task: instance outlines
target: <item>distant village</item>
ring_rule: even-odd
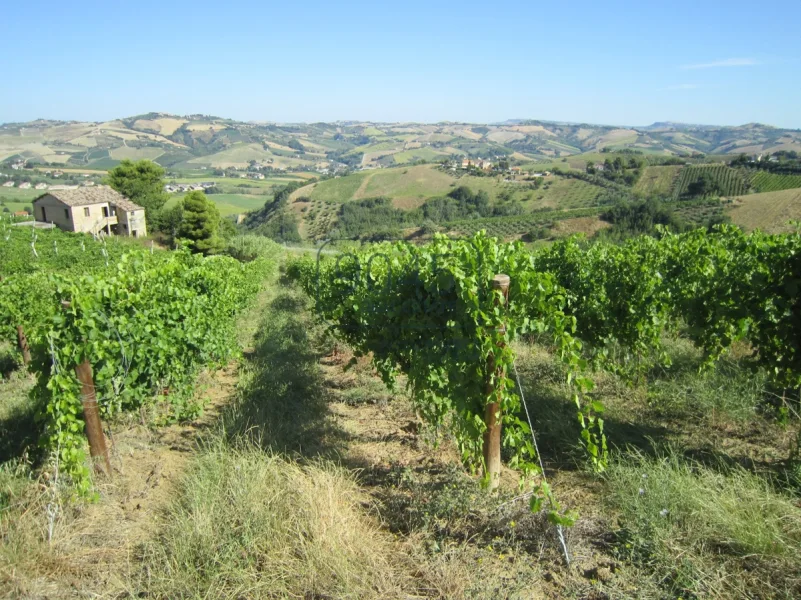
[[[32,166],[22,159],[17,159],[12,162],[1,165],[5,168],[10,168],[11,172],[0,171],[0,180],[4,180],[0,186],[0,188],[16,188],[22,190],[55,190],[74,189],[80,187],[89,187],[97,185],[100,176],[87,173],[66,173],[59,169],[43,169],[39,168],[34,171]],[[43,181],[47,179],[63,179],[64,183],[58,183]]]

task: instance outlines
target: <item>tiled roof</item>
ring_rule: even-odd
[[[143,210],[143,208],[135,204],[123,196],[115,190],[108,186],[97,186],[95,187],[83,187],[75,189],[63,189],[55,190],[51,189],[48,194],[56,198],[66,205],[72,207],[106,203],[113,205],[125,211]]]

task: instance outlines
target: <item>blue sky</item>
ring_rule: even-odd
[[[384,120],[491,122],[518,117],[638,126],[661,120],[733,125],[756,121],[784,127],[801,128],[801,0],[775,0],[767,5],[737,0],[647,1],[500,2],[447,1],[361,2],[206,2],[202,1],[62,2],[8,2],[1,15],[0,123],[38,118],[104,120],[152,111],[211,114],[245,120],[295,121]]]

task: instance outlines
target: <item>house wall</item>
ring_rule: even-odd
[[[72,217],[72,209],[64,204],[53,196],[47,194],[33,202],[35,220],[42,221],[51,222],[63,230],[70,231],[75,231],[75,224]]]
[[[34,201],[34,216],[36,220],[51,222],[64,231],[91,232],[98,228],[103,218],[103,207],[109,208],[107,202],[84,206],[71,207],[66,205],[50,194],[47,194]],[[89,217],[85,213],[85,209],[89,209]],[[41,212],[44,207],[45,213]]]
[[[135,232],[136,237],[145,237],[147,234],[144,209],[132,211],[127,211],[117,208],[117,213],[119,221],[119,233],[122,235],[134,235]]]
[[[72,208],[74,221],[76,226],[75,231],[86,232],[96,232],[100,229],[106,226],[107,222],[112,225],[116,222],[113,217],[107,221],[103,214],[104,207],[110,212],[107,214],[111,215],[111,210],[108,203],[99,203],[97,204],[74,207]],[[86,216],[86,209],[89,209],[89,216]]]

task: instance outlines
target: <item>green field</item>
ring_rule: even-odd
[[[7,202],[17,202],[31,204],[29,202],[47,192],[46,190],[24,189],[0,187],[0,200],[3,200]]]
[[[801,188],[801,175],[794,175],[776,174],[763,171],[757,171],[750,179],[750,183],[755,192],[770,192],[796,188]]]
[[[262,207],[265,202],[265,198],[261,196],[238,194],[211,194],[206,197],[214,202],[220,212],[221,216],[227,216],[247,212]],[[182,200],[185,194],[174,194],[167,202],[166,207],[170,207],[175,205]]]
[[[724,165],[701,165],[685,167],[680,173],[673,190],[673,198],[678,199],[686,194],[689,186],[700,178],[702,174],[709,174],[719,187],[721,196],[736,196],[746,193],[747,187],[745,179],[740,171]]]
[[[645,168],[643,173],[633,188],[635,192],[648,196],[656,195],[661,196],[668,196],[679,173],[683,167],[680,165],[670,165],[668,166],[650,166]]]
[[[5,200],[0,197],[0,204],[2,204],[2,207],[0,207],[0,213],[5,212],[2,208],[8,208],[9,212],[13,213],[19,211],[26,211],[31,212],[32,206],[30,202],[23,202],[9,201]]]

